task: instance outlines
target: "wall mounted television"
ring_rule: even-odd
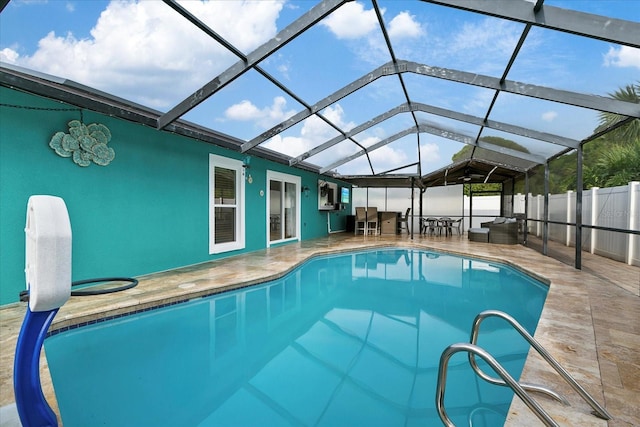
[[[341,196],[340,203],[346,204],[350,202],[350,189],[347,187],[342,187],[341,190]]]

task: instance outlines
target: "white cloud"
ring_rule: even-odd
[[[257,123],[261,128],[265,129],[283,121],[295,114],[295,110],[286,110],[286,101],[284,97],[278,96],[273,99],[272,105],[261,109],[256,106],[249,100],[244,100],[239,103],[233,105],[226,109],[224,114],[227,119],[238,121],[252,121]]]
[[[542,120],[546,121],[547,122],[551,122],[555,120],[557,118],[558,114],[557,112],[553,111],[547,111],[549,112],[544,112],[542,115]]]
[[[387,170],[398,167],[407,163],[408,155],[403,151],[394,149],[388,145],[385,145],[371,152],[370,157],[372,162],[379,171]]]
[[[284,136],[280,133],[261,145],[266,148],[283,153],[292,157],[296,157],[329,140],[336,136],[336,131],[314,115],[305,120],[298,135]],[[386,145],[370,153],[371,160],[378,171],[391,169],[408,162],[408,155],[404,152]],[[349,141],[345,141],[313,156],[306,161],[324,167],[349,156],[362,149]],[[337,104],[323,110],[322,114],[328,119],[345,130],[354,127],[355,123],[345,120],[343,108]],[[366,156],[361,156],[337,168],[343,174],[367,174],[371,172]],[[362,146],[369,147],[383,139],[384,135],[377,134],[366,137],[360,136],[358,140]]]
[[[425,143],[420,145],[420,152],[421,160],[423,164],[428,163],[438,163],[441,158],[439,147],[436,143]]]
[[[374,9],[365,10],[363,4],[356,2],[352,2],[344,5],[328,17],[322,22],[338,39],[355,39],[364,37],[369,35],[378,28],[379,24]],[[416,21],[414,16],[405,11],[398,14],[388,23],[388,33],[393,38],[411,38],[423,35],[424,31],[419,22]],[[381,12],[384,16],[386,9],[381,9]]]
[[[378,31],[379,25],[374,9],[366,10],[362,4],[357,2],[352,2],[344,5],[320,23],[325,26],[339,39],[358,42],[349,44],[350,48],[363,64],[368,64],[376,66],[391,59],[389,54],[388,47]],[[402,39],[412,39],[423,36],[425,32],[421,25],[414,17],[407,12],[401,12],[389,21],[387,30],[390,36],[396,43]],[[396,45],[397,54],[403,55],[415,48],[414,44]],[[382,8],[380,14],[385,15],[386,9]]]
[[[281,63],[281,64],[277,66],[277,69],[282,76],[288,80],[290,79],[289,72],[290,68],[291,68],[289,63]]]
[[[295,157],[319,145],[336,136],[336,131],[317,116],[313,115],[308,118],[303,122],[299,135],[291,136],[283,136],[279,134],[262,144],[266,148],[280,152]],[[339,103],[326,108],[322,111],[322,115],[342,129],[351,129],[356,124],[344,121],[344,112]],[[328,152],[326,151],[314,157],[314,161],[319,163],[327,161]]]
[[[302,127],[300,131],[300,137],[307,141],[302,145],[314,147],[331,139],[337,135],[337,131],[316,115],[312,115],[303,121]],[[344,111],[338,103],[321,110],[322,115],[341,129],[347,130],[355,126],[354,122],[346,122],[344,119]]]
[[[313,115],[305,121],[299,135],[289,136],[278,135],[261,145],[267,148],[295,157],[304,153],[334,137],[336,132],[327,126],[324,122]],[[407,163],[410,157],[403,150],[394,148],[388,144],[369,153],[371,161],[378,172],[395,168]],[[344,141],[306,160],[323,168],[362,150],[361,148],[348,141]],[[366,156],[364,155],[336,168],[342,174],[370,174],[371,170]],[[344,112],[340,106],[336,105],[331,111],[324,110],[324,115],[335,123],[347,128],[352,127],[353,123],[347,123],[343,121]],[[423,148],[429,161],[439,160],[438,147],[433,144],[426,144]],[[375,135],[357,138],[361,145],[365,147],[369,147],[380,141],[385,136]]]
[[[451,39],[440,39],[436,45],[438,50],[433,54],[446,58],[450,64],[453,60],[454,68],[467,69],[471,68],[476,72],[488,74],[501,73],[506,63],[518,41],[522,30],[517,24],[493,18],[485,18],[478,22],[464,24],[460,30],[451,35]],[[530,37],[533,44],[536,37]]]
[[[382,128],[378,127],[372,131],[373,135],[368,136],[364,137],[361,135],[357,138],[358,142],[364,147],[368,148],[384,139],[385,133]]]
[[[337,103],[326,108],[322,111],[322,115],[333,123],[340,127],[342,130],[348,131],[357,125],[353,121],[346,122],[344,116],[345,114],[343,109],[340,104]]]
[[[5,48],[1,50],[0,51],[0,61],[7,62],[5,63],[15,64],[19,57],[19,53],[14,50],[10,48]]]
[[[492,100],[495,92],[484,88],[473,88],[472,92],[464,102],[463,108],[467,112],[471,114],[480,115],[486,114],[487,109],[490,104]]]
[[[263,112],[254,105],[254,104],[247,100],[244,100],[239,103],[231,106],[225,112],[225,117],[232,120],[244,121],[253,120],[264,116]]]
[[[376,172],[381,172],[401,166],[408,163],[408,157],[406,153],[400,150],[392,148],[388,144],[368,153]],[[371,174],[371,168],[366,156],[363,155],[355,159],[336,168],[340,174],[347,175],[367,175]],[[344,158],[349,154],[339,157]],[[336,158],[331,161],[340,160]]]
[[[640,69],[640,49],[627,46],[622,46],[618,48],[612,47],[611,46],[608,52],[604,56],[604,65],[608,67],[610,66],[617,67],[634,67]]]
[[[310,140],[308,139],[296,136],[283,136],[282,134],[278,134],[260,146],[293,157],[295,157],[309,150],[314,146]]]
[[[337,172],[343,175],[371,175],[371,169],[367,160],[365,156],[361,156],[345,164],[340,166],[335,169]]]
[[[398,147],[394,147],[392,143],[383,146],[375,150],[369,152],[369,157],[376,172],[381,172],[397,168],[411,162],[410,159],[415,157],[415,152],[409,153]],[[366,156],[363,155],[339,167],[338,170],[341,174],[350,175],[367,175],[371,173],[371,168]],[[363,146],[369,147],[380,141],[381,137],[372,136],[367,138],[359,140]],[[347,153],[341,157],[342,159],[352,153]],[[361,151],[359,148],[354,151]]]
[[[343,5],[324,20],[322,22],[338,39],[354,39],[363,37],[374,31],[378,26],[378,22],[374,9],[365,10],[362,4],[357,2],[352,2]]]
[[[154,1],[112,1],[102,13],[86,39],[78,39],[71,32],[61,36],[51,32],[39,42],[37,51],[29,56],[17,57],[7,50],[2,57],[29,68],[70,79],[158,109],[179,102],[239,59],[222,48],[210,38],[183,19],[163,3]],[[277,30],[276,22],[284,1],[268,2],[187,2],[182,5],[246,53],[274,36]]]
[[[389,35],[392,39],[407,38],[413,38],[422,36],[425,33],[420,23],[415,20],[415,17],[406,12],[401,12],[392,19],[389,23],[388,29]]]
[[[181,4],[227,40],[243,51],[249,52],[275,35],[277,31],[276,21],[283,7],[284,0],[274,1],[182,1]]]
[[[477,23],[465,23],[461,31],[455,35],[452,45],[452,49],[457,52],[477,52],[477,55],[488,55],[492,52],[511,52],[518,41],[519,35],[518,28],[515,24],[491,18],[487,18]]]
[[[388,144],[368,153],[376,172],[381,172],[401,166],[408,163],[408,157],[405,152],[394,148]],[[371,168],[366,156],[363,155],[345,164],[338,167],[339,172],[344,175],[367,175],[371,174]]]

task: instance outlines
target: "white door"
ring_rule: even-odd
[[[267,236],[267,246],[279,242],[295,240],[300,240],[300,177],[271,171],[267,171],[267,179],[269,191],[267,201],[267,211],[268,215],[267,222],[268,231]]]

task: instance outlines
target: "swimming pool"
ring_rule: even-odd
[[[391,248],[313,258],[279,280],[234,291],[82,327],[47,337],[45,350],[64,426],[68,427],[96,425],[115,426],[420,426],[441,425],[434,403],[439,356],[453,342],[468,342],[473,318],[486,308],[508,312],[533,335],[545,300],[547,287],[507,265],[428,251]],[[473,374],[465,355],[456,355],[450,361],[445,407],[456,425],[493,426],[503,424],[513,393],[508,389],[487,384]],[[478,344],[493,354],[515,378],[519,377],[529,346],[499,318],[485,320]]]

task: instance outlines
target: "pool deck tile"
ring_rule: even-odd
[[[325,238],[302,242],[141,277],[138,287],[118,293],[89,297],[73,297],[61,308],[52,325],[53,330],[207,295],[280,277],[311,256],[334,252],[378,246],[411,246],[469,255],[509,262],[552,284],[534,337],[587,391],[614,416],[609,422],[592,416],[590,407],[532,349],[529,353],[520,381],[545,385],[564,395],[570,402],[570,408],[543,396],[533,396],[560,426],[595,426],[624,427],[640,425],[640,287],[640,268],[588,254],[583,255],[583,269],[579,270],[520,245],[511,246],[471,242],[464,236],[415,236],[412,241],[406,236],[356,236],[340,232]],[[0,308],[0,408],[10,408],[14,401],[12,379],[15,344],[26,308],[26,303],[18,303]],[[509,412],[506,426],[537,426],[542,424],[519,399],[515,397]],[[57,413],[57,406],[44,353],[41,358],[41,376],[45,396]],[[554,247],[554,250],[570,252],[571,248]]]

